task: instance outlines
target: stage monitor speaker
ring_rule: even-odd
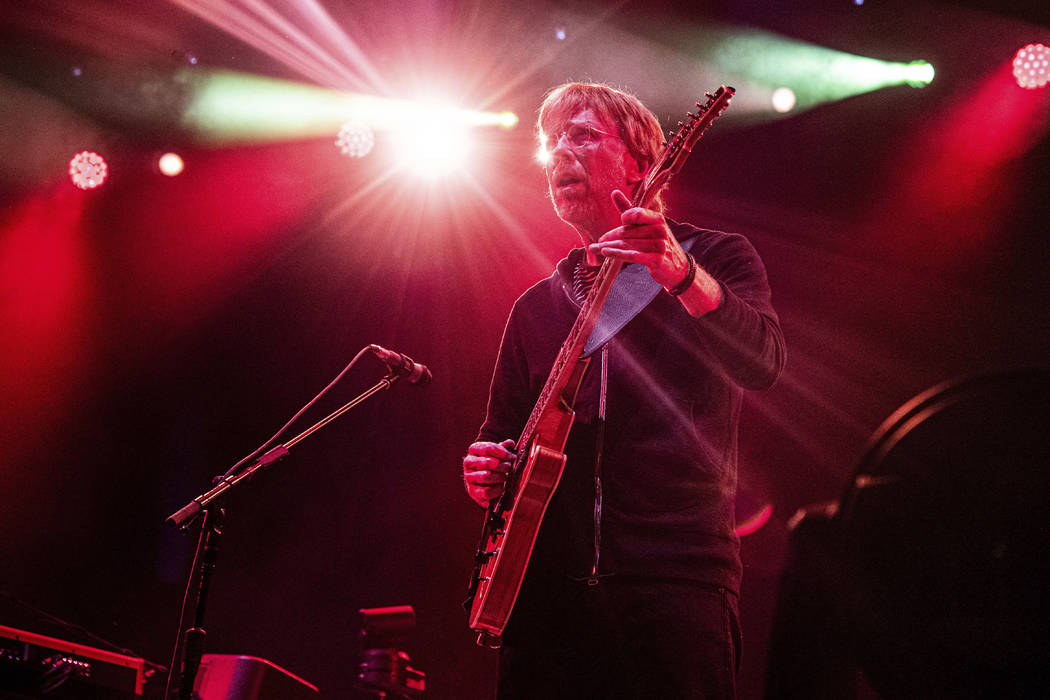
[[[249,656],[233,655],[204,654],[194,685],[195,697],[201,700],[318,700],[318,690],[315,686],[267,660]]]

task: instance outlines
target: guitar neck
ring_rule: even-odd
[[[544,415],[557,402],[563,400],[564,391],[588,338],[607,299],[616,277],[624,263],[620,260],[605,258],[602,263],[596,278],[571,330],[562,345],[544,387],[517,443],[518,447],[531,444],[537,426]],[[654,173],[642,182],[632,203],[633,207],[650,205],[663,181]]]
[[[608,258],[603,261],[590,292],[556,358],[550,374],[518,441],[519,450],[524,446],[530,444],[535,436],[535,430],[541,419],[556,403],[565,399],[564,395],[567,384],[579,360],[588,337],[593,329],[602,308],[611,290],[614,281],[623,264],[622,261]]]

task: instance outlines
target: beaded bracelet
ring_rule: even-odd
[[[686,291],[694,283],[696,276],[697,266],[694,258],[691,254],[686,253],[688,264],[687,272],[682,281],[672,288],[665,290],[671,295],[677,297]]]

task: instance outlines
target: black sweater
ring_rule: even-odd
[[[736,484],[737,428],[743,390],[769,388],[779,376],[785,361],[784,343],[762,262],[751,244],[741,236],[671,223],[678,239],[697,237],[691,250],[699,265],[721,283],[724,298],[717,309],[699,318],[691,317],[676,299],[662,292],[597,354],[587,371],[576,402],[576,419],[568,442],[566,468],[542,526],[528,571],[583,578],[598,574],[692,579],[738,591],[741,570],[738,541],[734,533],[734,499]],[[491,385],[487,415],[478,439],[499,441],[519,435],[546,380],[555,357],[580,309],[571,294],[573,267],[584,251],[576,248],[560,263],[552,276],[528,289],[515,303],[506,326]],[[607,367],[605,425],[598,419],[603,364]]]

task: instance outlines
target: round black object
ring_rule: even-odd
[[[1032,369],[972,378],[936,386],[903,405],[876,432],[843,499],[839,513],[851,625],[861,665],[875,689],[888,698],[1050,697],[1050,370]]]

